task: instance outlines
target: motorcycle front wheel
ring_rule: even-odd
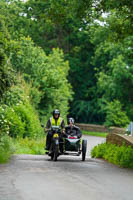
[[[57,161],[58,153],[59,153],[58,150],[59,149],[57,144],[56,146],[55,144],[53,155],[53,161]]]
[[[52,161],[54,157],[54,154],[52,152],[51,159]]]

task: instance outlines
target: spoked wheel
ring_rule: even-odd
[[[56,161],[57,161],[58,153],[58,145],[55,145],[54,150],[53,154],[54,152],[53,156],[53,160]]]
[[[85,161],[87,148],[87,140],[83,139],[82,142],[82,161]]]

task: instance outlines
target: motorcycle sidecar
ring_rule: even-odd
[[[77,136],[69,136],[66,138],[64,138],[64,153],[62,154],[67,155],[79,156],[82,152],[82,161],[85,161],[87,148],[87,140],[83,139],[82,141],[79,137],[78,139]]]

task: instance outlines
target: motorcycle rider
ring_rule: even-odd
[[[63,120],[60,116],[60,111],[57,109],[56,108],[53,112],[53,116],[48,120],[46,126],[45,131],[48,132],[46,139],[46,146],[45,150],[49,150],[50,148],[52,136],[52,132],[47,129],[49,129],[53,126],[59,126],[61,129],[63,134],[64,132],[65,125],[64,118]]]
[[[68,126],[65,127],[65,132],[64,137],[68,137],[68,135],[75,136],[77,136],[77,138],[81,138],[82,134],[80,128],[74,125],[74,118],[69,118],[68,121]]]

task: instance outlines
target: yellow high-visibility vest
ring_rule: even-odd
[[[59,117],[57,120],[57,122],[52,116],[50,119],[51,123],[51,126],[59,126],[60,127],[62,122],[62,118]]]

